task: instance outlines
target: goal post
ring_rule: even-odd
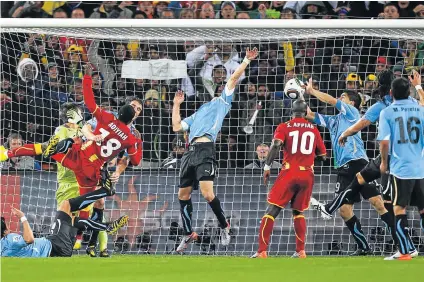
[[[7,137],[12,133],[20,133],[24,142],[45,142],[60,123],[58,111],[64,102],[73,101],[82,105],[81,80],[86,63],[94,66],[96,100],[104,107],[113,111],[133,97],[143,100],[143,112],[135,123],[142,136],[144,156],[141,167],[131,167],[122,175],[117,187],[117,196],[106,199],[106,215],[111,219],[127,213],[130,217],[129,226],[109,239],[109,249],[121,253],[172,253],[181,236],[181,223],[178,198],[178,165],[184,146],[184,136],[173,134],[170,120],[173,95],[179,88],[185,91],[187,100],[181,112],[183,118],[220,93],[225,82],[243,60],[245,47],[257,47],[260,54],[248,67],[235,92],[232,108],[225,121],[216,145],[218,166],[215,190],[231,223],[233,240],[229,248],[219,245],[217,223],[206,202],[196,190],[193,194],[193,226],[202,239],[188,248],[190,254],[251,255],[256,249],[260,220],[267,206],[266,195],[270,188],[262,184],[263,157],[268,149],[260,144],[270,144],[276,126],[290,118],[291,101],[283,94],[284,83],[295,76],[304,81],[312,77],[315,87],[337,98],[347,89],[359,91],[364,99],[364,111],[375,102],[376,75],[381,70],[390,68],[398,76],[406,76],[414,69],[424,74],[424,29],[420,20],[137,20],[115,19],[0,19],[2,60],[1,107],[0,143],[10,147]],[[8,162],[1,164],[1,215],[6,214],[6,221],[13,222],[6,206],[11,204],[22,207],[38,237],[47,234],[55,212],[56,171],[46,169],[53,164],[36,156],[35,163],[44,170]],[[329,221],[323,221],[317,211],[305,211],[308,226],[306,252],[312,255],[343,255],[355,249],[355,242],[339,216]],[[366,201],[355,205],[355,212],[373,249],[381,254],[393,251],[390,238],[376,212]],[[313,196],[322,202],[332,199],[336,188],[335,165],[328,130],[321,130],[331,160],[315,165],[315,183]],[[291,255],[295,248],[291,210],[285,209],[276,221],[270,247],[270,255]],[[37,78],[29,81],[22,80],[17,73],[18,63],[25,58],[34,59],[38,72]],[[375,124],[361,132],[369,158],[378,154]],[[416,211],[409,213],[411,231],[416,244],[424,244],[419,237],[424,235],[419,226]],[[307,101],[312,110],[328,115],[335,114],[334,108],[309,97]],[[243,130],[250,123],[253,132]],[[273,181],[279,172],[272,170]],[[92,117],[86,112],[86,120]]]

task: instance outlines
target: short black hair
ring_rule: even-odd
[[[383,9],[385,9],[385,8],[390,6],[394,6],[397,10],[399,13],[399,7],[396,3],[392,2],[389,2],[385,4]]]
[[[400,77],[402,78],[397,78],[393,80],[391,87],[391,93],[395,100],[399,100],[408,99],[410,92],[409,90],[410,86],[409,82],[406,78]]]
[[[135,111],[133,107],[130,105],[125,105],[121,107],[118,112],[118,120],[128,125],[133,119],[135,115]]]
[[[298,99],[294,101],[292,105],[292,111],[294,116],[297,117],[302,117],[306,116],[307,112],[307,107],[308,107],[305,101],[300,99]]]
[[[350,90],[346,90],[344,93],[346,93],[350,100],[354,102],[354,107],[359,110],[362,104],[362,99],[360,95],[355,91]]]
[[[3,217],[1,217],[1,237],[2,239],[5,235],[5,232],[8,230],[7,227],[5,220],[5,218]]]

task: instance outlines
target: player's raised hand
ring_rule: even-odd
[[[250,60],[251,60],[255,59],[258,55],[258,51],[256,47],[251,50],[249,49],[251,48],[246,48],[246,58]]]
[[[310,78],[309,78],[308,82],[305,83],[305,94],[310,94],[308,95],[312,94],[313,90],[314,90],[313,87],[313,81],[312,77]]]
[[[263,177],[264,183],[266,186],[268,182],[270,177],[270,170],[264,170]]]
[[[91,65],[92,64],[88,64],[84,65],[84,74],[90,76],[92,75],[93,69]]]
[[[22,210],[17,209],[12,206],[11,209],[11,213],[16,216],[20,218],[26,215],[21,211]]]
[[[415,70],[413,70],[411,76],[410,74],[409,79],[411,83],[414,87],[418,85],[421,85],[422,81],[421,83],[421,75]]]
[[[184,92],[182,90],[178,90],[175,95],[174,100],[173,99],[174,104],[179,105],[181,105],[184,101]]]

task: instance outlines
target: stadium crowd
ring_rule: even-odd
[[[182,106],[182,117],[188,116],[203,104],[222,92],[225,82],[239,65],[249,44],[203,41],[169,42],[165,44],[140,40],[117,41],[42,34],[1,33],[2,68],[1,87],[1,142],[9,146],[17,142],[46,142],[60,123],[59,110],[61,104],[72,101],[83,105],[82,80],[85,65],[90,64],[93,68],[93,87],[97,101],[103,108],[114,111],[132,97],[141,98],[144,103],[143,112],[135,123],[143,138],[143,168],[177,168],[184,148],[183,136],[175,136],[171,129],[171,113],[174,94],[179,88],[185,92],[187,100]],[[269,148],[262,144],[270,144],[275,127],[290,117],[291,101],[286,98],[283,92],[285,82],[295,76],[304,82],[313,77],[314,87],[337,98],[346,90],[352,90],[362,94],[364,110],[376,101],[377,76],[382,70],[391,69],[396,77],[405,76],[415,69],[424,75],[424,40],[402,40],[347,36],[335,37],[262,42],[258,47],[260,55],[246,71],[236,92],[232,108],[225,121],[217,142],[217,157],[220,168],[261,168]],[[152,1],[56,2],[2,1],[2,17],[25,18],[129,18],[144,19],[158,18],[205,19],[249,19],[378,18],[391,19],[424,17],[424,6],[421,2],[331,1],[211,1]],[[187,61],[187,78],[175,80],[159,80],[127,79],[121,77],[123,62],[127,60],[155,60],[165,58]],[[24,81],[17,76],[17,65],[23,58],[31,58],[37,63],[39,72],[35,79]],[[375,140],[377,128],[372,126],[362,133],[369,156],[373,156],[377,150]],[[45,163],[35,165],[27,160],[11,160],[5,168],[26,169],[51,168],[51,164]],[[332,115],[334,110],[307,96],[311,110]],[[245,129],[257,109],[258,113],[253,134],[247,134]],[[323,139],[330,142],[327,132]],[[86,120],[91,118],[87,111]]]

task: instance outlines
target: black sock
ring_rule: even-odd
[[[191,226],[192,220],[192,214],[193,208],[191,198],[188,200],[179,200],[180,204],[180,211],[183,225],[184,231],[186,235],[190,235],[192,232],[192,224]]]
[[[226,228],[228,224],[227,223],[227,219],[226,221],[225,215],[221,207],[221,204],[219,199],[215,196],[215,198],[210,202],[209,203],[210,206],[217,218],[221,228]]]
[[[91,220],[96,221],[102,223],[103,219],[103,215],[104,209],[93,208],[93,212],[91,218]],[[99,233],[99,231],[98,230],[93,230],[88,246],[96,246]]]
[[[420,214],[421,217],[420,224],[421,229],[424,231],[424,213]]]
[[[357,177],[354,178],[354,179],[346,189],[340,193],[339,194],[333,201],[325,205],[325,208],[327,212],[331,214],[338,209],[343,205],[349,201],[347,200],[357,193],[362,189],[363,185],[359,184]]]
[[[94,191],[80,196],[75,198],[69,199],[69,201],[71,208],[71,212],[73,212],[84,209],[85,208],[99,199],[109,196],[110,190],[107,189],[103,187],[99,189]]]
[[[81,219],[78,217],[77,216],[74,220],[74,227],[78,228],[80,230],[84,230],[89,231],[87,230],[99,231],[103,231],[107,229],[107,224],[105,223],[95,221],[91,219]]]
[[[355,214],[352,218],[345,222],[346,225],[350,231],[354,238],[359,248],[365,250],[369,250],[370,248],[367,241],[366,237],[363,232],[358,218],[357,218]]]
[[[408,254],[409,252],[411,241],[409,234],[407,230],[408,224],[407,220],[407,216],[405,214],[403,215],[397,215],[395,216],[396,220],[396,233],[399,243],[399,249],[402,254]]]
[[[388,230],[391,235],[395,245],[398,245],[398,242],[396,234],[395,225],[395,220],[393,214],[393,212],[392,213],[388,210],[389,211],[385,213],[380,216],[382,220],[385,224],[386,229]],[[393,209],[391,210],[393,211]]]

